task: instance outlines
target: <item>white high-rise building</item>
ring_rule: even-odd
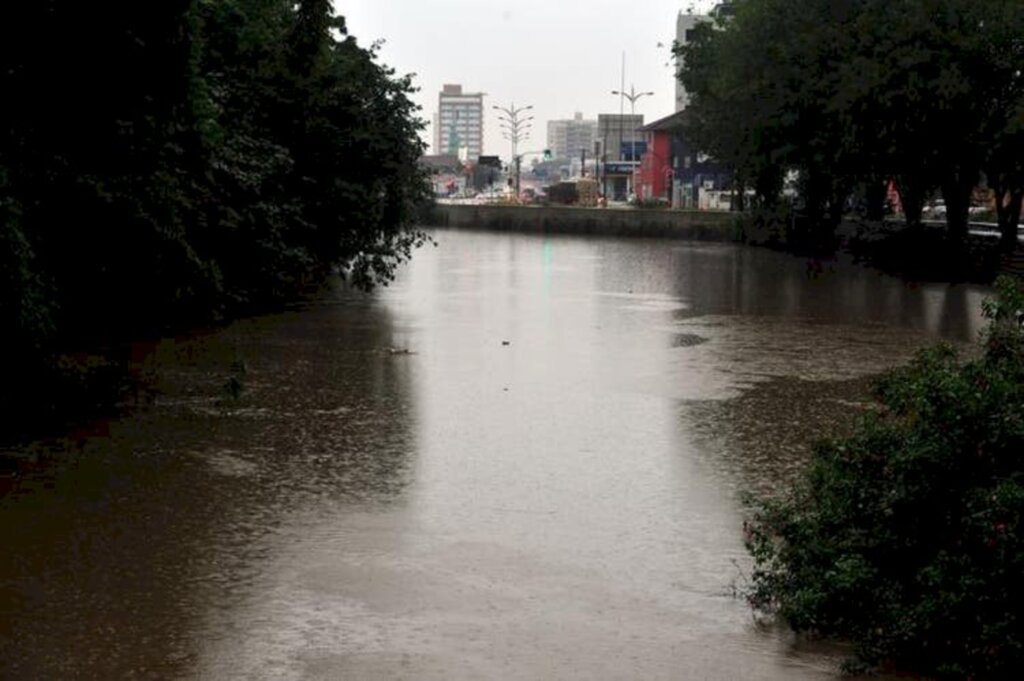
[[[680,12],[677,18],[676,37],[676,43],[681,46],[687,45],[691,38],[693,30],[701,23],[710,20],[706,15],[685,14]],[[675,83],[675,111],[682,111],[689,103],[689,94],[677,76]],[[684,66],[684,59],[679,56],[676,60],[676,76]]]
[[[476,160],[483,152],[483,127],[484,123],[483,102],[484,93],[464,93],[461,84],[445,84],[439,96],[438,109],[434,119],[434,153],[440,155],[457,155],[464,160]]]
[[[721,2],[707,15],[686,14],[681,11],[677,17],[676,38],[676,43],[682,46],[688,45],[692,37],[692,31],[701,23],[719,19],[726,19],[732,16],[733,8],[730,2]],[[676,59],[675,97],[676,101],[675,108],[676,112],[685,109],[689,103],[690,96],[681,82],[678,78],[678,74],[685,62],[681,57]]]
[[[584,120],[582,113],[577,112],[573,119],[557,120],[549,121],[547,125],[547,146],[552,152],[553,157],[557,159],[570,159],[579,158],[585,153],[588,158],[594,155],[594,142],[596,138],[598,125],[596,120]]]

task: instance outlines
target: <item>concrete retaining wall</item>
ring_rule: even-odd
[[[577,208],[571,207],[446,204],[437,206],[428,226],[506,231],[618,236],[663,237],[715,241],[731,241],[735,239],[737,214],[725,212],[633,209],[629,208]]]

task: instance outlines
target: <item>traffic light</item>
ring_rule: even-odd
[[[552,153],[550,149],[544,149],[543,152],[543,159],[544,161],[548,161],[552,160]]]

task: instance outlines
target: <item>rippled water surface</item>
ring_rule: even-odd
[[[828,428],[843,429],[864,404],[869,376],[908,359],[914,349],[940,338],[964,343],[977,335],[982,291],[965,287],[910,286],[864,269],[726,245],[437,232],[438,247],[422,250],[393,287],[368,296],[342,290],[313,305],[138,349],[140,375],[152,377],[132,415],[16,451],[21,475],[0,481],[0,678],[20,679],[832,679],[841,653],[755,625],[744,603],[731,595],[748,564],[741,542],[744,492],[760,493],[783,487],[805,459],[807,440]]]

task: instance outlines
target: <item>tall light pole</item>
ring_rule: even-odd
[[[511,142],[512,158],[515,168],[515,200],[519,201],[520,191],[520,180],[521,158],[518,152],[518,146],[521,141],[525,141],[529,136],[529,130],[532,126],[533,116],[519,117],[524,112],[533,109],[532,105],[517,108],[514,103],[507,107],[492,106],[492,108],[500,112],[499,120],[503,133],[503,137]]]
[[[633,130],[631,136],[630,154],[631,160],[635,162],[636,156],[636,136],[635,107],[636,101],[644,96],[655,95],[653,91],[636,92],[634,87],[631,83],[630,91],[626,92],[623,90],[613,90],[611,94],[621,96],[630,101],[631,109],[631,119],[633,123]],[[636,175],[636,166],[634,166],[633,177],[633,192],[635,195]],[[620,131],[620,148],[622,143]]]

